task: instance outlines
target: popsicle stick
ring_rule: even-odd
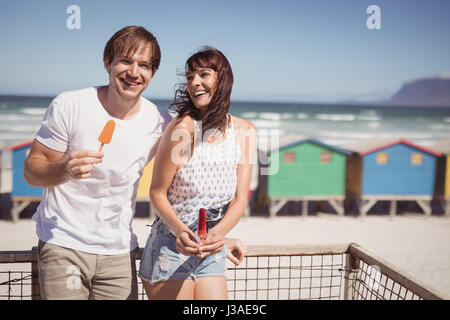
[[[99,152],[101,152],[104,145],[103,143],[102,143],[99,149]]]

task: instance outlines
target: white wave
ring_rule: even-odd
[[[0,141],[3,140],[24,140],[22,141],[33,139],[34,135],[35,134],[25,133],[12,133],[8,132],[4,133],[0,132]]]
[[[242,118],[248,119],[249,118],[254,119],[252,118],[256,118],[258,117],[258,113],[256,112],[244,112],[241,114]]]
[[[382,120],[382,118],[381,116],[373,115],[357,115],[356,118],[357,120],[370,121],[378,121]]]
[[[287,133],[287,131],[286,130],[278,129],[272,130],[274,129],[257,129],[257,134],[258,140],[266,140],[268,137],[281,136]]]
[[[47,108],[20,108],[21,112],[30,115],[39,115],[43,116],[47,109]]]
[[[292,119],[296,117],[296,115],[292,113],[283,113],[282,112],[281,117],[283,120]]]
[[[433,134],[426,133],[412,132],[405,132],[401,134],[400,137],[410,140],[419,140],[434,139]]]
[[[354,114],[317,114],[315,118],[320,120],[335,121],[354,121],[356,118]]]
[[[346,139],[353,139],[359,141],[367,139],[376,138],[385,139],[404,139],[411,140],[415,139],[420,140],[432,139],[436,138],[430,133],[418,132],[405,131],[401,132],[372,132],[350,131],[319,131],[318,134],[324,139],[335,139],[339,138]]]
[[[259,114],[259,118],[261,119],[274,120],[280,120],[282,119],[282,115],[278,113],[263,112]]]
[[[434,130],[450,130],[450,124],[443,124],[439,123],[429,124],[429,129]]]
[[[429,139],[431,140],[415,140],[412,142],[422,146],[427,147],[429,147],[435,144],[439,140],[437,139],[431,139],[433,140]]]
[[[15,132],[35,132],[39,129],[40,125],[38,124],[37,126],[36,124],[32,125],[26,125],[12,124],[8,129],[8,131]]]
[[[322,139],[320,138],[316,139],[326,144],[332,145],[333,146],[337,146],[349,144],[353,143],[358,141],[359,140],[348,138],[337,138],[339,139],[331,138],[324,138]]]
[[[42,116],[23,115],[13,114],[0,114],[0,121],[4,120],[9,121],[40,121],[42,120]]]
[[[374,133],[358,131],[330,131],[325,130],[317,132],[322,136],[328,138],[349,138],[366,139],[371,138],[375,136],[379,136],[379,133]]]
[[[450,122],[450,117],[445,117],[444,120],[446,122]]]
[[[297,113],[297,119],[305,119],[309,118],[309,114],[303,113]]]
[[[279,121],[260,120],[259,120],[252,120],[252,122],[255,126],[257,128],[277,128],[281,126],[281,122]]]
[[[381,127],[381,123],[379,122],[371,122],[366,125],[370,128],[377,128]]]

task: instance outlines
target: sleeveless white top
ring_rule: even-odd
[[[192,156],[186,164],[177,171],[167,193],[168,199],[181,221],[191,228],[196,228],[198,218],[199,208],[206,208],[206,221],[213,221],[223,218],[224,212],[221,208],[226,205],[234,198],[237,184],[237,167],[241,154],[241,150],[239,145],[236,140],[233,119],[231,118],[229,129],[226,132],[226,138],[220,143],[214,145],[202,140],[202,134],[201,121],[193,120],[194,126],[194,148]]]

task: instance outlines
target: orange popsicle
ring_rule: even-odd
[[[98,139],[101,143],[100,149],[98,150],[101,151],[102,149],[104,144],[109,144],[112,138],[113,132],[114,132],[115,124],[114,120],[109,120],[105,125],[101,133],[98,138]]]

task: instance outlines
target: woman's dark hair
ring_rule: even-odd
[[[230,97],[234,80],[231,67],[225,56],[218,50],[212,47],[205,46],[201,48],[186,61],[184,73],[180,74],[185,76],[199,68],[208,68],[212,69],[218,73],[216,90],[205,113],[201,114],[200,110],[196,108],[189,95],[187,88],[187,82],[179,84],[170,107],[175,109],[178,114],[178,121],[181,121],[184,117],[188,115],[194,119],[202,121],[202,134],[209,129],[217,129],[224,133],[227,122],[227,116],[230,105]]]

